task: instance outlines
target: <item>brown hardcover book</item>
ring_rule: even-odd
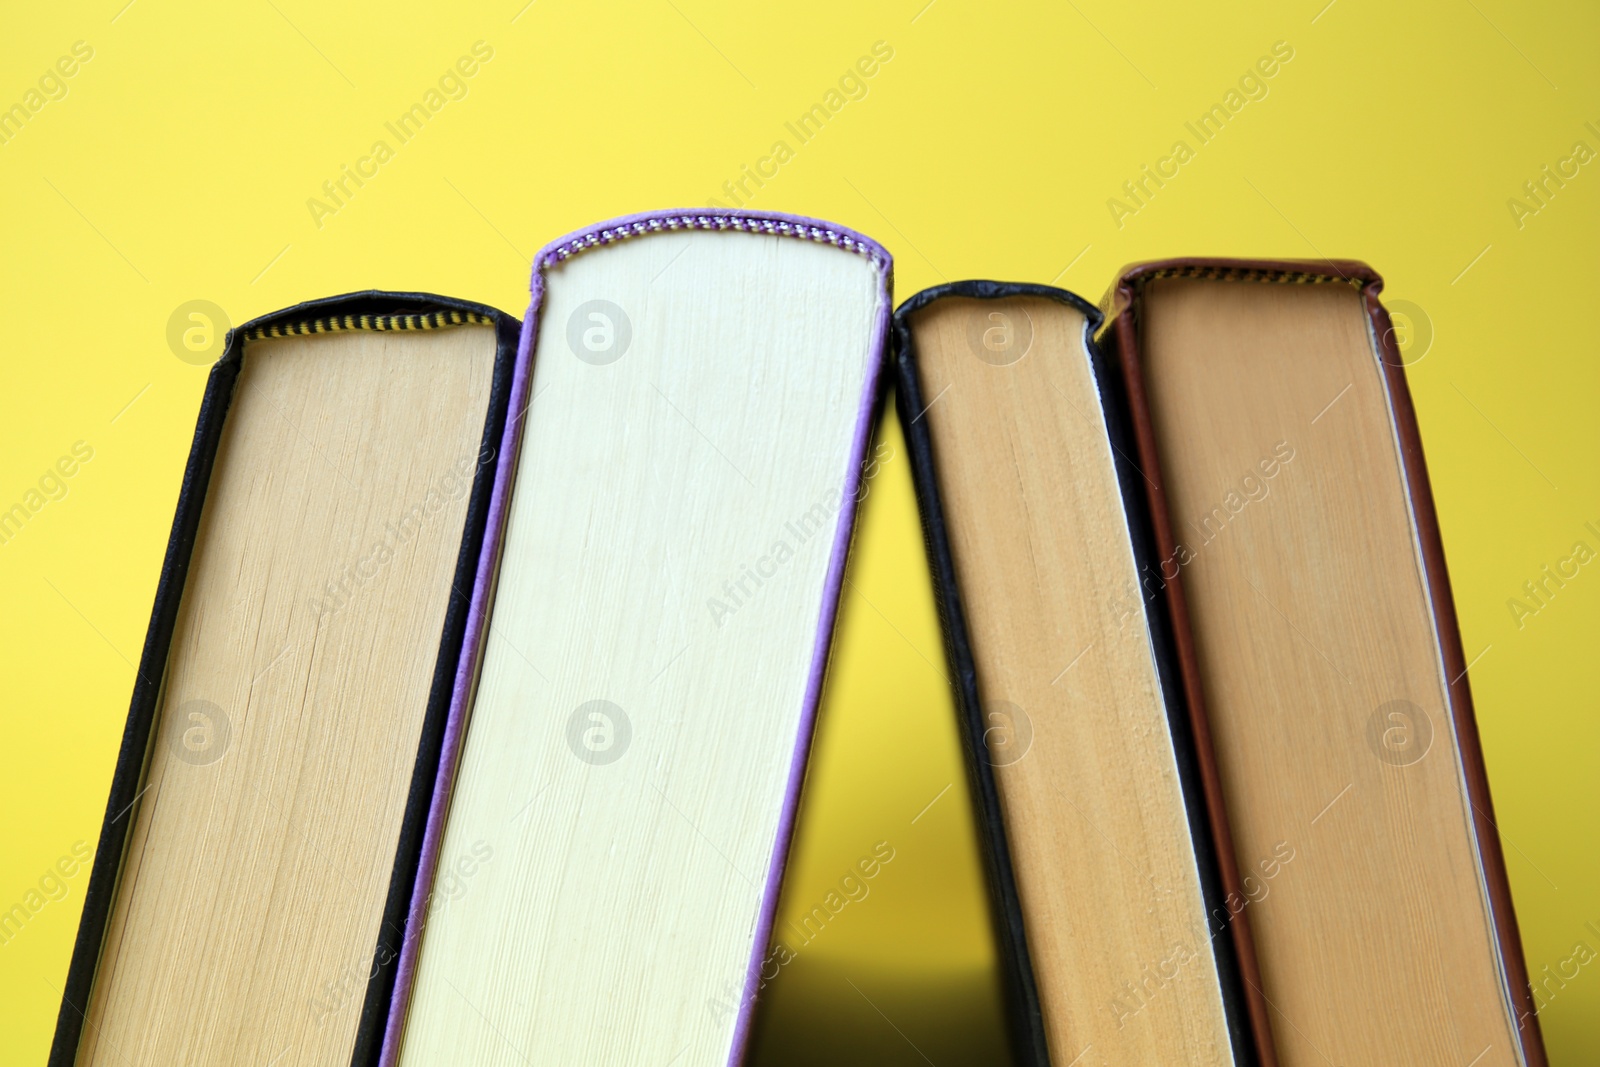
[[[1171,618],[1187,700],[1208,728],[1239,869],[1248,873],[1286,841],[1294,856],[1271,881],[1258,880],[1247,910],[1279,1061],[1285,1065],[1380,1063],[1484,1067],[1545,1066],[1474,720],[1464,659],[1417,427],[1390,319],[1378,299],[1382,279],[1361,263],[1182,260],[1137,265],[1125,271],[1108,297],[1106,347],[1121,362],[1161,558],[1145,583],[1161,589]]]

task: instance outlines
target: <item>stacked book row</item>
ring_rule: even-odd
[[[1016,1061],[1035,1065],[1388,1063],[1544,1067],[1417,428],[1379,277],[1362,263],[1179,259],[1129,267],[1098,306],[1049,286],[959,281],[893,304],[891,257],[868,237],[809,218],[713,210],[627,217],[557,240],[537,255],[526,317],[428,294],[366,292],[305,303],[237,327],[209,378],[178,503],[52,1049],[51,1064],[738,1064],[745,1058],[761,989],[781,965],[769,948],[872,437],[890,396],[906,436],[982,833]]]

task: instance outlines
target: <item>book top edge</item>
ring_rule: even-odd
[[[1180,257],[1138,262],[1128,265],[1118,272],[1112,288],[1139,287],[1148,282],[1168,278],[1192,278],[1208,280],[1260,281],[1282,284],[1311,284],[1344,283],[1359,289],[1382,285],[1382,278],[1370,265],[1358,260],[1203,257]]]
[[[1360,260],[1203,257],[1179,257],[1133,263],[1122,268],[1102,298],[1099,309],[1104,318],[1096,336],[1102,336],[1124,315],[1132,311],[1148,283],[1168,279],[1256,282],[1290,285],[1344,284],[1363,296],[1377,297],[1383,287],[1383,279],[1371,266]]]
[[[886,279],[892,274],[892,256],[877,242],[856,231],[823,220],[778,212],[743,211],[723,208],[660,211],[628,215],[601,222],[570,233],[546,245],[535,257],[531,288],[537,291],[544,272],[585,251],[654,233],[691,231],[730,231],[790,237],[831,245],[868,258]]]
[[[234,337],[247,340],[349,329],[430,329],[453,325],[515,323],[515,319],[496,308],[470,301],[428,293],[389,291],[373,289],[312,299],[255,317],[233,328],[231,332]],[[303,329],[319,322],[327,324],[323,330]]]
[[[469,325],[486,325],[508,334],[516,328],[517,320],[498,309],[471,301],[425,293],[366,290],[305,301],[251,319],[230,329],[219,363],[239,361],[245,343],[278,338],[299,337],[359,331],[399,332],[436,330]]]
[[[893,315],[897,323],[902,325],[914,313],[940,300],[948,298],[1001,299],[1020,297],[1037,297],[1052,300],[1070,307],[1084,315],[1091,329],[1097,329],[1102,322],[1102,313],[1094,304],[1072,291],[1038,283],[1012,282],[974,279],[946,283],[919,291],[902,302]]]
[[[244,340],[248,341],[360,331],[392,332],[427,331],[467,325],[496,325],[498,320],[492,316],[469,310],[450,309],[417,313],[361,314],[325,315],[310,319],[296,319],[285,322],[279,321],[251,327],[243,331]]]

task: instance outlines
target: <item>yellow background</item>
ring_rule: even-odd
[[[1600,373],[1593,342],[1600,165],[1591,161],[1519,226],[1507,202],[1580,141],[1600,151],[1599,12],[1591,5],[1452,0],[1411,4],[1314,0],[1226,5],[1000,4],[953,0],[773,5],[679,0],[600,5],[557,0],[349,5],[267,0],[222,5],[160,0],[32,5],[0,34],[0,108],[20,101],[78,40],[94,54],[1,150],[0,510],[18,502],[80,440],[94,454],[0,551],[0,651],[6,695],[0,756],[0,910],[23,900],[58,859],[96,835],[205,373],[168,349],[167,318],[184,301],[213,300],[238,321],[308,298],[368,287],[442,292],[522,312],[531,253],[552,236],[626,211],[705,203],[785,140],[791,154],[750,203],[834,219],[879,237],[898,258],[898,296],[964,276],[1053,282],[1096,299],[1123,262],[1184,253],[1367,258],[1434,337],[1410,375],[1429,459],[1529,967],[1537,980],[1582,942],[1600,951],[1600,683],[1600,565],[1590,565],[1519,626],[1506,602],[1600,526]],[[785,909],[807,908],[878,840],[897,850],[864,901],[849,905],[778,979],[762,1041],[762,1061],[982,1062],[995,1018],[980,884],[903,449],[891,429],[889,459],[869,496]],[[81,872],[0,949],[0,1063],[43,1063],[87,879]],[[1555,1065],[1600,1060],[1600,962],[1549,995],[1542,1021]],[[480,39],[494,56],[403,146],[384,130]],[[1295,53],[1208,145],[1185,130],[1281,40]],[[786,129],[880,40],[894,53],[806,144]],[[319,228],[306,202],[382,138],[395,155]],[[1106,203],[1183,138],[1196,156],[1119,227]]]

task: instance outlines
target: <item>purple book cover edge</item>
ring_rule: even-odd
[[[892,258],[880,244],[855,231],[809,217],[772,212],[704,209],[630,214],[576,231],[546,245],[534,258],[529,307],[524,317],[513,373],[509,412],[498,455],[488,517],[448,714],[440,759],[380,1057],[380,1067],[393,1067],[398,1059],[451,792],[462,749],[467,711],[479,666],[531,382],[533,353],[543,304],[545,270],[586,249],[655,233],[692,230],[749,232],[811,240],[868,256],[878,271],[880,297],[869,343],[869,368],[858,410],[802,709],[781,814],[729,1056],[730,1067],[741,1064],[748,1048],[766,948],[772,935],[818,711],[854,525],[865,458],[873,430],[873,416],[886,361],[886,346],[891,310]]]

